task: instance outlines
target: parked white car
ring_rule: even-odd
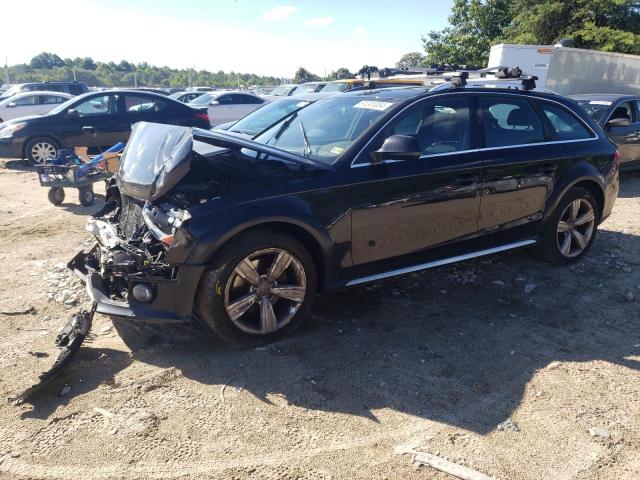
[[[16,118],[20,117],[43,114],[47,113],[54,108],[72,98],[73,96],[65,93],[49,91],[35,91],[17,94],[0,102],[0,123]]]
[[[268,100],[249,93],[233,92],[212,92],[204,94],[188,103],[190,107],[201,109],[207,108],[207,112],[212,126],[235,121],[240,119],[264,105],[270,102]]]

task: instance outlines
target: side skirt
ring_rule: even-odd
[[[519,248],[536,244],[537,240],[529,239],[494,247],[465,254],[436,260],[415,265],[385,272],[354,279],[347,282],[345,286],[352,286],[375,281],[395,276],[445,265],[505,251]]]

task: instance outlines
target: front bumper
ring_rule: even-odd
[[[129,295],[126,300],[115,300],[110,297],[104,281],[98,269],[88,260],[89,254],[81,251],[68,263],[68,267],[86,284],[87,293],[96,304],[96,312],[115,317],[160,324],[188,323],[192,317],[193,304],[198,284],[205,267],[184,265],[180,266],[175,279],[167,279],[160,277],[145,276],[134,274],[127,278]],[[149,303],[143,303],[136,301],[131,293],[133,288],[138,282],[150,285],[154,293],[153,298]]]
[[[0,158],[22,158],[22,153],[23,147],[22,142],[16,142],[12,139],[0,139]]]

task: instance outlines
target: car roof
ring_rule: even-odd
[[[50,95],[61,96],[67,98],[74,98],[74,96],[70,94],[63,92],[55,91],[37,90],[33,90],[35,91],[21,92],[9,98],[20,98],[33,95]]]
[[[631,95],[625,94],[580,94],[576,95],[571,95],[570,98],[577,100],[592,100],[609,101],[613,102],[622,99],[639,99],[640,96]]]

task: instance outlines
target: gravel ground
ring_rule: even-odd
[[[293,338],[265,348],[237,351],[209,339],[193,326],[162,328],[136,325],[96,315],[91,335],[66,372],[27,404],[17,407],[7,402],[0,405],[0,478],[261,479],[440,479],[451,478],[427,467],[416,467],[404,452],[410,448],[432,453],[500,479],[640,479],[640,199],[640,176],[626,176],[612,217],[603,225],[589,255],[574,267],[562,268],[540,263],[525,252],[507,253],[319,297],[310,323]],[[56,353],[53,337],[72,312],[88,300],[82,289],[60,266],[90,241],[84,229],[85,217],[101,206],[81,207],[70,189],[60,207],[50,206],[33,170],[23,162],[0,160],[0,312],[16,312],[35,307],[35,314],[0,314],[0,392],[8,399],[27,386],[50,365]]]

